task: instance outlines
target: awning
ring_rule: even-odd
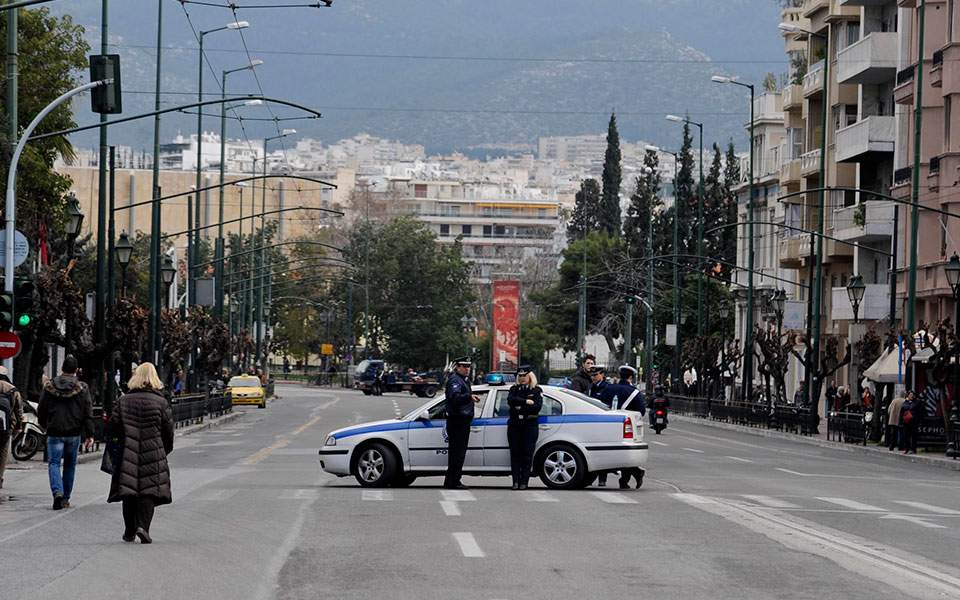
[[[879,383],[898,383],[905,377],[906,367],[906,362],[909,351],[904,349],[904,364],[899,366],[899,351],[897,347],[894,347],[884,350],[880,357],[868,368],[864,371],[863,376],[871,381]],[[898,381],[898,374],[900,378]]]
[[[919,352],[910,359],[914,362],[919,362],[924,363],[928,361],[933,357],[936,352],[935,348],[931,346],[927,346],[919,351]]]

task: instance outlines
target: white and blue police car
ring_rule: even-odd
[[[539,418],[539,437],[534,457],[534,469],[546,486],[556,489],[576,489],[589,486],[600,473],[642,466],[647,462],[648,445],[643,439],[643,420],[640,413],[612,410],[596,400],[574,391],[551,386],[543,386],[543,405]],[[327,472],[341,477],[353,475],[363,487],[408,486],[418,477],[443,475],[447,465],[447,447],[445,403],[441,397],[427,403],[401,418],[356,425],[331,432],[319,452],[321,467]],[[472,391],[482,399],[476,406],[463,474],[477,476],[504,476],[510,474],[510,457],[507,439],[508,387],[475,386]]]

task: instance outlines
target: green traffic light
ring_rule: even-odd
[[[31,321],[30,315],[26,314],[21,314],[18,318],[18,327],[26,327],[30,325]]]

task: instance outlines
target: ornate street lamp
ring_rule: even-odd
[[[854,323],[859,323],[859,308],[865,293],[865,285],[860,275],[855,275],[850,278],[847,287],[848,298],[852,306],[854,315]],[[960,272],[960,260],[958,260],[958,272]],[[949,266],[948,268],[948,279],[949,277]],[[952,282],[951,286],[956,286]]]
[[[71,192],[68,202],[66,210],[67,217],[66,232],[71,239],[75,239],[79,236],[84,216],[80,209],[80,205],[76,195]]]
[[[126,287],[126,276],[127,268],[131,259],[134,248],[127,233],[123,231],[114,247],[116,258],[122,269],[121,286],[121,297],[125,297]]]
[[[955,319],[960,319],[960,256],[955,252],[945,267],[945,274],[953,294],[955,306]],[[957,429],[959,423],[953,422],[953,437],[946,450],[946,456],[956,458],[960,453],[958,449],[958,442],[960,442],[960,434]],[[954,392],[952,401],[951,420],[956,421],[953,417],[958,415],[957,406],[959,398],[957,390],[960,390],[960,381],[954,380]],[[960,356],[957,356],[954,366],[954,378],[960,378]],[[960,343],[955,342],[956,348],[960,351]]]
[[[165,255],[161,268],[161,275],[162,281],[165,287],[168,298],[168,304],[169,302],[169,289],[173,282],[177,269],[172,259],[169,255]]]

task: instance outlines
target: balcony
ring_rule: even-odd
[[[801,85],[791,84],[783,89],[782,94],[782,106],[784,111],[801,109],[803,104],[803,90]]]
[[[942,49],[933,53],[930,71],[931,87],[942,87],[944,52]]]
[[[891,0],[840,0],[840,4],[843,6],[870,6],[875,7],[884,5],[889,3]]]
[[[822,93],[824,81],[824,63],[822,60],[811,66],[803,81],[803,96],[807,99]]]
[[[877,153],[893,153],[896,139],[896,117],[890,116],[870,116],[842,129],[838,130],[836,136],[836,161],[841,162],[860,162],[873,156]]]
[[[779,259],[781,268],[790,269],[795,269],[800,268],[805,260],[809,258],[811,252],[810,237],[802,234],[794,237],[791,233],[791,237],[787,237],[781,240],[779,244]]]
[[[889,286],[885,284],[867,284],[859,309],[859,320],[864,321],[880,320],[889,316]],[[846,287],[832,287],[831,319],[835,321],[844,320],[854,320],[853,309],[847,293]]]
[[[790,159],[782,161],[779,178],[781,186],[785,187],[785,186],[793,184],[799,184],[801,177],[801,159]]]
[[[772,120],[782,123],[783,118],[782,99],[781,95],[778,93],[765,92],[754,99],[754,117],[755,121]]]
[[[841,0],[830,0],[830,9],[826,19],[828,22],[833,21],[844,20],[853,17],[860,17],[860,10],[858,5],[851,5]]]
[[[818,149],[803,154],[800,159],[801,163],[800,170],[802,177],[807,177],[817,175],[820,169],[820,159],[821,151],[818,147]]]
[[[838,55],[838,81],[842,84],[865,84],[872,85],[892,81],[896,75],[898,42],[897,38],[898,34],[894,32],[872,32],[859,41],[840,51]]]
[[[833,237],[850,242],[871,242],[892,237],[893,231],[894,203],[887,201],[869,200],[860,204],[834,211],[833,222]],[[862,225],[857,223],[862,221]]]
[[[803,12],[802,15],[805,18],[810,18],[819,11],[825,9],[829,9],[830,5],[830,0],[806,0],[802,7]]]
[[[896,86],[893,91],[894,98],[894,102],[898,104],[913,104],[914,86],[914,81],[915,66],[912,65],[897,72],[896,79]]]

